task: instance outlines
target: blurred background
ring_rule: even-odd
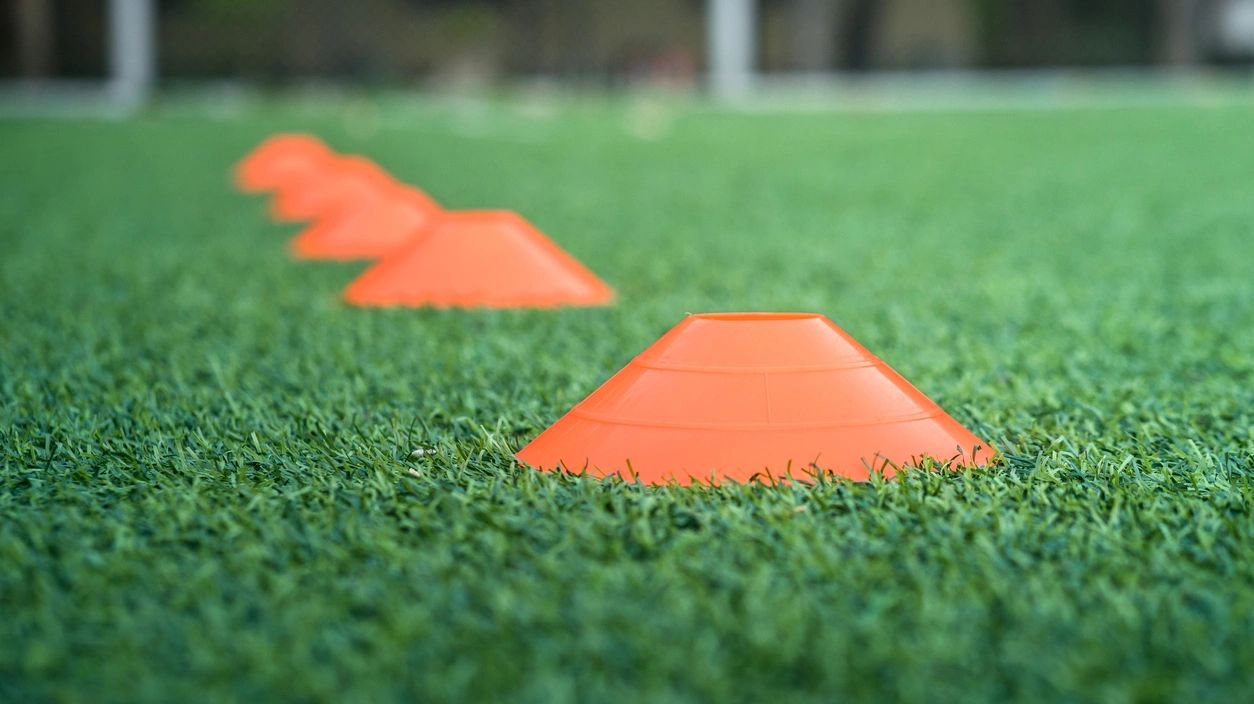
[[[35,97],[102,91],[117,103],[140,104],[156,88],[211,82],[275,89],[306,84],[463,89],[535,81],[594,87],[651,86],[734,95],[774,85],[881,76],[1015,75],[1040,71],[1197,74],[1250,77],[1254,53],[1254,0],[355,0],[0,0],[0,81],[5,95]]]

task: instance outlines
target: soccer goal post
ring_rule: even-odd
[[[99,26],[104,53],[99,57],[103,72],[95,77],[70,76],[58,71],[55,53],[58,42],[67,40],[58,36],[51,0],[18,0],[10,6],[12,36],[0,36],[0,41],[12,42],[16,64],[16,76],[0,79],[0,114],[70,114],[89,113],[126,114],[143,105],[150,98],[157,76],[156,27],[156,0],[105,0]]]
[[[156,21],[154,0],[109,0],[108,18],[109,46],[109,94],[117,106],[124,108],[133,108],[143,104],[150,97],[156,77],[156,54],[155,47]]]
[[[733,97],[744,94],[751,88],[756,67],[757,39],[757,15],[756,0],[706,0],[707,22],[708,75],[711,92],[718,97]]]

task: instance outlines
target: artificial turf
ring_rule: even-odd
[[[1254,196],[1254,103],[1244,97],[1211,105],[1165,103],[1134,108],[883,113],[744,113],[688,103],[517,102],[276,107],[240,113],[173,105],[127,121],[0,122],[0,700],[215,700],[812,701],[1240,701],[1254,696]],[[521,470],[510,455],[689,311],[796,310],[823,312],[1005,454],[1000,466],[958,473],[913,472],[890,482],[662,489]],[[230,191],[228,169],[261,138],[278,129],[310,129],[341,150],[366,154],[451,207],[517,208],[619,290],[611,309],[508,312],[352,309],[337,294],[364,265],[293,262],[284,249],[295,228],[268,224],[262,202]]]

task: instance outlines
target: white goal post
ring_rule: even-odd
[[[716,97],[731,98],[745,94],[752,88],[756,66],[757,40],[757,0],[707,0],[706,8],[707,22],[708,77],[711,91]]]
[[[156,22],[154,0],[109,0],[109,85],[111,97],[116,104],[124,108],[133,108],[146,102],[150,95],[156,78],[156,59],[155,42]]]
[[[35,65],[35,76],[0,81],[0,114],[11,112],[22,114],[104,112],[114,114],[127,114],[144,105],[151,95],[157,75],[156,34],[156,0],[107,0],[105,34],[107,73],[103,81],[39,76],[45,70],[50,28],[50,0],[20,0],[11,6],[16,16],[17,37],[4,39],[15,39],[20,48],[22,60]]]

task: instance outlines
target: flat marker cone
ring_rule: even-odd
[[[983,465],[996,452],[823,315],[800,313],[691,314],[516,454],[521,462],[542,470],[562,469],[599,476],[637,477],[647,484],[736,481],[773,476],[809,480],[815,466],[855,480],[867,480],[870,467],[892,476],[899,465],[916,463],[925,456],[954,465]]]
[[[247,192],[262,192],[276,190],[325,169],[334,157],[333,151],[314,136],[302,134],[280,134],[269,138],[253,150],[236,165],[233,178],[238,189]]]
[[[295,257],[303,259],[324,259],[343,260],[380,258],[411,241],[441,212],[440,206],[421,190],[411,186],[398,185],[375,196],[350,204],[314,222],[291,241],[291,251]]]
[[[271,216],[278,221],[304,221],[326,216],[351,203],[372,197],[387,189],[394,187],[396,182],[385,170],[368,158],[357,156],[337,157],[330,167],[318,173],[310,174],[293,183],[278,190],[271,204]]]
[[[458,211],[441,214],[415,241],[381,260],[348,286],[343,296],[351,304],[365,306],[415,306],[503,308],[607,305],[613,299],[613,290],[519,215],[509,211]]]

